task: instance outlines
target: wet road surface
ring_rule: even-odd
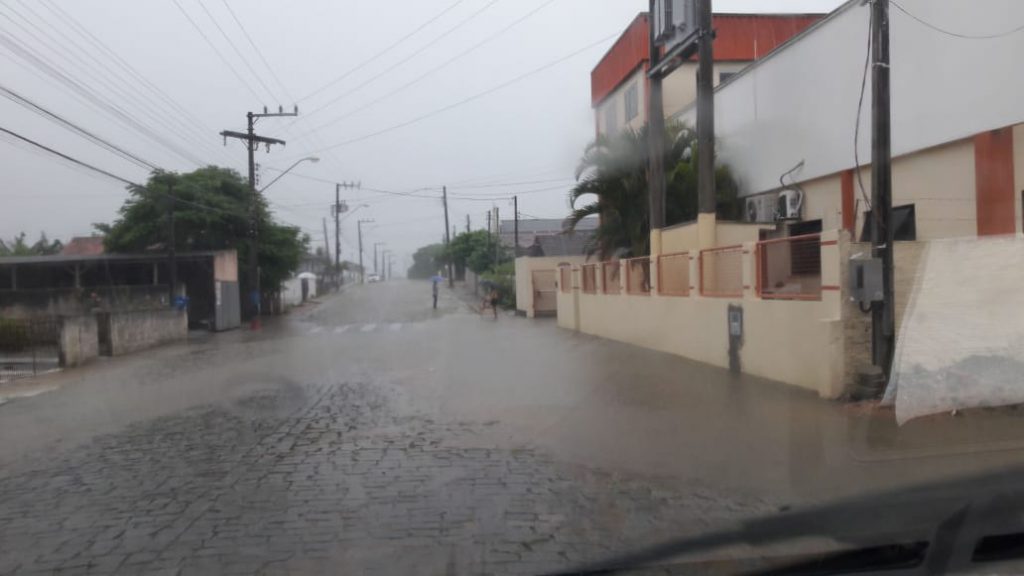
[[[396,282],[355,287],[269,323],[264,331],[195,336],[189,343],[113,360],[43,379],[44,393],[0,405],[0,573],[244,574],[255,573],[434,574],[531,574],[560,569],[678,536],[691,535],[779,509],[1006,463],[1020,458],[1015,416],[911,425],[896,432],[889,415],[870,415],[769,382],[737,376],[683,359],[559,330],[552,321],[480,317],[446,289],[437,311],[430,309],[430,286],[424,283]]]

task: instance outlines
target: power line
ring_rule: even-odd
[[[457,0],[451,4],[440,12],[374,55],[313,91],[299,99],[301,103],[331,87],[346,78],[353,73],[363,68],[386,54],[428,26],[465,1],[466,0]]]
[[[556,182],[564,182],[575,181],[571,178],[554,178],[556,179],[551,179],[527,181],[509,182],[489,184],[464,186],[449,186],[449,189],[474,189],[497,188],[501,188],[518,185],[542,184]]]
[[[141,167],[156,170],[157,166],[96,135],[80,126],[1,85],[0,90],[6,98],[58,123],[100,146],[119,155]]]
[[[74,91],[98,109],[104,111],[126,126],[141,133],[181,157],[197,165],[202,165],[202,161],[164,138],[143,124],[129,113],[115,104],[106,101],[92,90],[62,70],[47,58],[38,56],[13,37],[0,33],[0,42],[21,59],[44,72],[52,78]]]
[[[61,158],[74,164],[131,186],[140,186],[131,181],[88,163],[77,159],[33,140],[13,131],[0,127],[0,131],[9,135],[21,141],[36,147]]]
[[[286,97],[294,103],[296,102],[287,88],[263,54],[257,43],[256,44],[235,12],[231,7],[227,0],[221,0],[234,21],[242,32],[244,36],[272,77],[279,86]]]
[[[480,42],[421,75],[409,82],[362,106],[352,110],[321,125],[298,137],[301,137],[313,131],[333,125],[340,121],[372,106],[406,89],[461,58],[466,56],[485,44],[493,40],[509,29],[521,22],[555,0],[548,0],[548,2],[501,30]],[[417,57],[425,50],[473,20],[500,0],[491,1],[429,42],[418,50],[361,83],[324,104],[309,114],[311,115],[324,109],[345,97],[352,94],[380,78],[392,72],[396,68]]]
[[[894,0],[890,0],[890,4],[897,8],[901,12],[921,24],[937,32],[956,38],[972,40],[984,40],[995,39],[1012,35],[1024,30],[1024,24],[1007,31],[993,34],[979,35],[960,33],[946,29],[931,23],[917,16],[906,9]]]
[[[861,119],[869,67],[870,63],[874,12],[869,9],[869,20],[866,51],[857,111],[855,124],[854,141],[854,153],[855,167],[859,190],[868,209],[871,210],[871,202],[864,188],[859,159],[859,140]]]
[[[272,101],[276,99],[272,91],[263,80],[261,76],[256,72],[247,59],[238,48],[234,42],[222,27],[218,21],[206,6],[202,0],[197,0],[198,4],[226,41],[245,66],[265,91]]]
[[[324,148],[311,151],[310,153],[318,153],[355,143],[408,126],[474,101],[512,85],[555,66],[611,39],[619,35],[617,33],[605,37],[559,58],[507,81],[454,103],[392,126],[354,138],[331,145]]]
[[[220,147],[210,145],[207,141],[208,136],[216,132],[172,98],[163,90],[143,75],[79,22],[51,0],[43,0],[42,4],[67,26],[97,49],[128,75],[127,85],[137,89],[144,100],[154,102],[163,102],[162,109],[171,111],[167,116],[176,121],[205,147],[226,160],[229,165],[232,161]],[[145,88],[156,100],[142,93],[141,88]],[[52,19],[40,19],[52,23]]]
[[[261,100],[260,96],[246,80],[241,75],[233,65],[226,58],[180,3],[179,0],[171,0],[175,5],[218,57],[231,71],[235,76],[257,101]]]

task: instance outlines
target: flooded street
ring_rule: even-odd
[[[12,399],[0,408],[0,573],[246,574],[251,573],[441,574],[531,574],[570,568],[576,564],[809,503],[1001,465],[1020,457],[1014,416],[916,422],[897,430],[891,416],[824,401],[803,392],[654,352],[559,330],[553,322],[477,315],[453,293],[443,289],[438,311],[430,308],[430,284],[398,281],[357,287],[267,323],[263,331],[195,335],[189,343],[98,363],[39,380],[40,393]]]

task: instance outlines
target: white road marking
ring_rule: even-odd
[[[365,333],[365,332],[369,332],[374,330],[375,329],[377,325],[375,324],[367,324],[363,326],[362,325],[361,331]]]
[[[390,330],[394,332],[400,331],[402,328],[402,323],[392,323],[390,326]]]
[[[334,329],[334,333],[337,334],[341,334],[347,331],[351,326],[349,325],[342,325],[344,326],[339,326]]]
[[[311,334],[315,334],[320,332],[324,329],[320,326],[315,326],[308,332]]]

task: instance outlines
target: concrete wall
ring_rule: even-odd
[[[216,253],[214,257],[214,281],[234,282],[238,282],[238,270],[237,253],[233,249]]]
[[[639,68],[622,82],[595,110],[597,131],[601,134],[608,134],[608,127],[606,121],[606,112],[611,108],[615,109],[617,116],[618,131],[627,128],[638,129],[646,123],[647,115],[646,109],[647,105],[647,85],[643,68]],[[632,86],[636,86],[638,95],[638,113],[636,117],[628,121],[626,120],[625,99],[625,93]]]
[[[78,289],[68,288],[37,290],[0,291],[0,315],[11,318],[43,315],[54,316],[77,316],[91,313],[94,308],[113,309],[142,309],[166,306],[168,287],[164,285],[137,285],[133,286],[95,287]],[[96,294],[97,299],[93,299],[92,294]]]
[[[1015,207],[1016,229],[1018,234],[1024,233],[1024,124],[1013,126],[1013,141],[1015,192]]]
[[[743,264],[743,295],[735,298],[703,298],[694,290],[689,297],[662,296],[654,292],[650,296],[628,295],[584,294],[577,287],[569,294],[558,291],[558,322],[561,327],[675,354],[722,367],[730,366],[727,315],[729,304],[742,306],[744,317],[744,334],[738,357],[743,372],[796,385],[814,391],[825,397],[838,397],[845,389],[844,332],[839,284],[841,280],[841,251],[848,248],[848,236],[836,230],[822,234],[822,284],[828,287],[817,301],[765,300],[757,297],[754,288],[755,262],[753,241],[744,243]],[[734,227],[720,234],[732,241],[732,235],[756,233],[757,226]],[[696,278],[696,260],[691,262],[691,277]]]
[[[558,267],[564,263],[577,266],[585,262],[586,258],[582,256],[555,256],[551,257],[520,257],[515,260],[516,297],[517,311],[531,318],[535,317],[534,296],[534,289],[532,278],[534,271],[542,270],[553,271],[556,275],[556,284],[558,280]]]
[[[162,310],[116,312],[109,314],[111,354],[115,356],[150,348],[158,345],[187,339],[188,331],[187,312],[166,309]]]
[[[698,67],[696,62],[687,62],[679,67],[663,80],[663,92],[664,110],[666,117],[674,117],[696,101],[696,72]],[[737,73],[745,68],[751,62],[741,62],[716,62],[713,67],[714,86],[718,86],[721,82],[721,73]],[[691,122],[690,127],[695,128],[695,124]]]
[[[89,315],[67,316],[60,318],[59,347],[60,366],[67,367],[72,367],[81,365],[99,356],[98,326],[95,315]]]

